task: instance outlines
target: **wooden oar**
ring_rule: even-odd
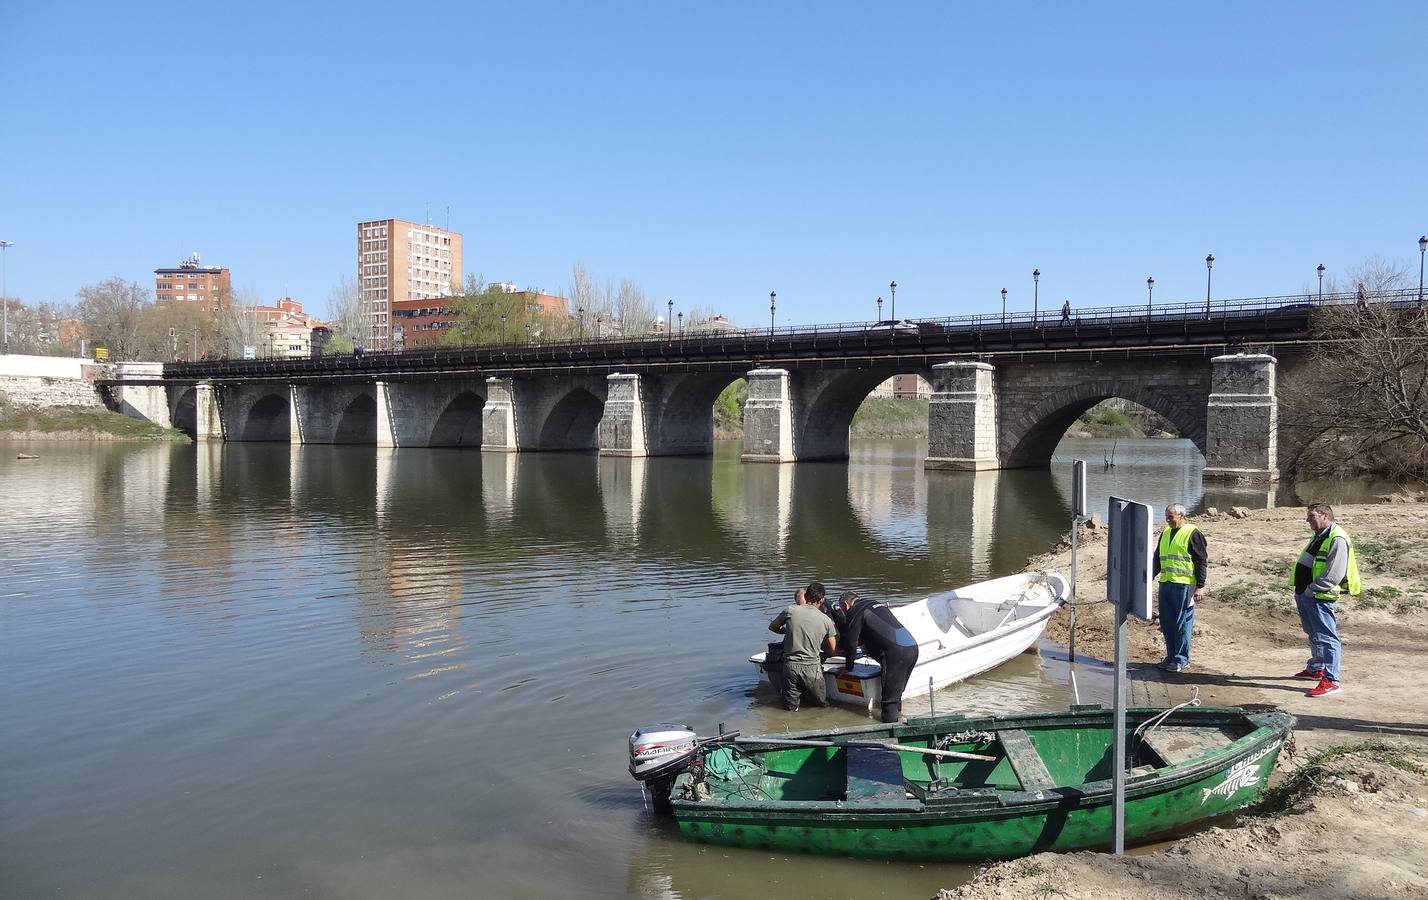
[[[967,760],[991,762],[997,761],[997,757],[963,752],[920,747],[880,741],[860,741],[840,744],[829,741],[790,739],[738,738],[735,743],[746,744],[764,744],[776,746],[825,747],[852,746],[876,746],[901,751]]]

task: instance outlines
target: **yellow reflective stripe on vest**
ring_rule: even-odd
[[[1161,532],[1158,548],[1160,567],[1159,581],[1165,583],[1184,584],[1195,585],[1194,563],[1189,548],[1191,537],[1197,528],[1187,523],[1176,530],[1168,526]]]

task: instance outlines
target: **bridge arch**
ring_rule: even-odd
[[[712,453],[714,436],[714,404],[726,388],[740,380],[743,375],[732,373],[706,373],[666,376],[663,380],[659,403],[654,407],[656,415],[649,428],[650,453],[658,455],[699,455]]]
[[[801,401],[802,412],[795,415],[794,451],[799,459],[831,459],[846,458],[849,454],[849,432],[856,413],[875,388],[890,378],[901,375],[913,375],[927,381],[931,379],[931,370],[914,367],[888,368],[822,372],[804,377],[796,398]]]
[[[353,398],[341,411],[332,439],[333,444],[375,444],[377,435],[377,406],[375,397],[369,392],[364,391]]]
[[[189,386],[177,392],[170,411],[170,420],[174,428],[180,430],[192,438],[197,437],[197,393],[196,388]]]
[[[447,403],[438,415],[431,432],[429,446],[439,447],[481,446],[482,441],[482,411],[487,399],[474,390],[468,389],[460,392]]]
[[[1003,468],[1047,467],[1060,441],[1075,420],[1096,404],[1111,398],[1125,399],[1151,410],[1167,420],[1205,456],[1206,450],[1206,420],[1204,395],[1195,396],[1189,391],[1156,386],[1143,379],[1116,377],[1070,379],[1065,386],[1044,395],[1033,404],[1003,410],[999,439]]]
[[[536,448],[543,451],[595,450],[597,446],[597,431],[604,409],[604,401],[588,388],[576,385],[558,397],[552,404],[540,423]]]
[[[241,424],[236,430],[239,441],[288,441],[290,429],[290,401],[286,389],[281,390],[265,390],[249,403],[245,403],[241,392],[234,399]]]

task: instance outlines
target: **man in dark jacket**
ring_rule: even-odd
[[[860,598],[852,591],[843,594],[837,603],[842,615],[834,617],[843,629],[839,640],[845,654],[844,671],[852,670],[860,642],[866,654],[880,663],[881,720],[886,724],[900,721],[902,695],[918,659],[918,643],[886,604],[866,598]]]

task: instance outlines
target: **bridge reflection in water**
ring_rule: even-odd
[[[664,879],[686,894],[718,894],[731,865],[752,879],[819,888],[822,870],[840,874],[840,889],[875,896],[892,878],[929,896],[947,877],[912,866],[871,868],[743,854],[714,867],[650,826],[624,770],[624,736],[641,722],[673,719],[761,731],[866,721],[847,709],[788,714],[768,705],[743,657],[767,639],[766,623],[811,577],[899,603],[956,584],[1015,571],[1062,534],[1070,517],[1062,471],[924,471],[922,442],[854,442],[851,461],[782,466],[740,465],[740,447],[720,445],[711,458],[637,458],[280,444],[46,447],[38,461],[0,460],[0,540],[7,549],[6,611],[0,649],[7,675],[1,767],[7,772],[7,885],[15,894],[152,894],[157,871],[165,894],[245,893],[259,867],[272,893],[455,895],[477,883],[486,896],[611,895]],[[1200,497],[1199,454],[1184,441],[1122,442],[1116,471],[1092,474],[1096,505],[1111,489],[1157,504]],[[994,675],[938,694],[939,709],[1060,705],[1065,686],[1030,654]],[[1098,444],[1063,450],[1099,459]]]

